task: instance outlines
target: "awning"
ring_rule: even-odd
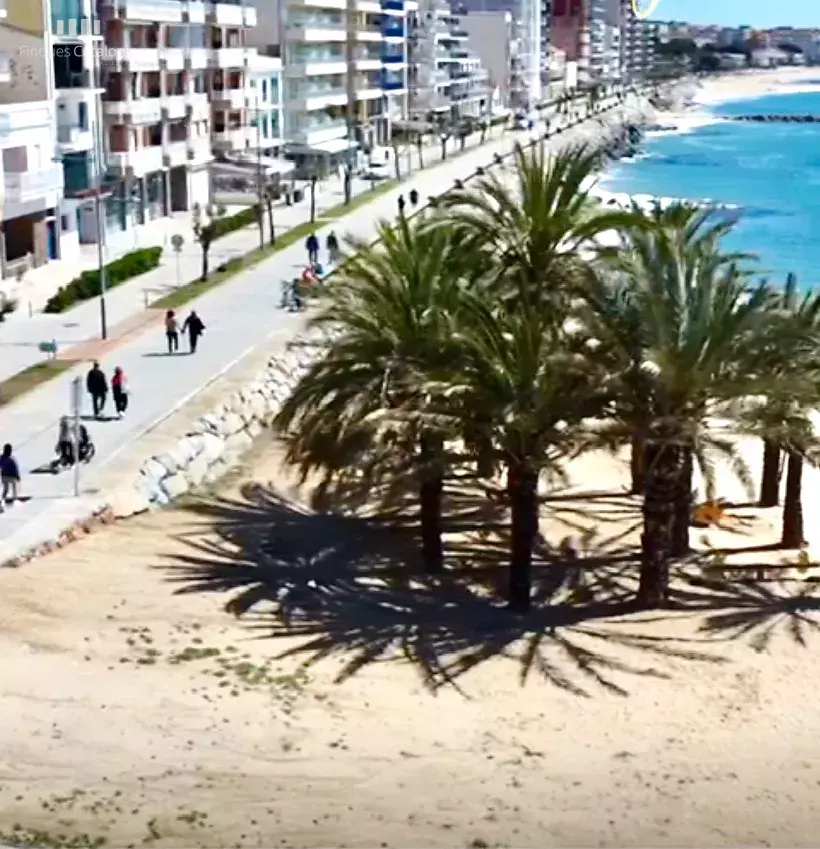
[[[224,160],[218,160],[213,163],[213,167],[221,167],[226,166],[233,169],[238,169],[245,173],[251,172],[255,174],[257,168],[261,168],[268,177],[276,174],[283,175],[290,173],[295,167],[293,163],[288,160],[265,156],[257,157],[251,154],[241,154]]]
[[[347,139],[335,139],[309,146],[314,150],[331,154],[340,152],[358,147],[358,143]]]

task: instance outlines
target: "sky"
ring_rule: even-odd
[[[713,24],[727,26],[747,25],[760,28],[769,28],[778,26],[810,27],[815,26],[820,28],[820,0],[781,0],[777,2],[770,0],[661,0],[651,18],[658,20],[681,20],[702,24]]]

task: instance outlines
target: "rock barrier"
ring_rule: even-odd
[[[212,483],[230,470],[272,419],[301,376],[306,372],[324,346],[323,337],[314,334],[302,337],[289,345],[285,353],[272,357],[260,375],[213,410],[199,418],[190,430],[163,454],[152,456],[142,466],[136,480],[118,490],[110,502],[115,518],[126,518],[169,503],[184,494],[204,484]]]

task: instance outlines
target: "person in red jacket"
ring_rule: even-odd
[[[120,367],[116,367],[113,375],[111,381],[112,394],[116,413],[120,419],[125,412],[128,405],[128,390],[125,376],[123,371]]]

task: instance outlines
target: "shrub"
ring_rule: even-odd
[[[213,230],[212,240],[215,240],[223,236],[240,229],[250,226],[258,226],[259,220],[259,214],[258,205],[253,205],[231,216],[215,218],[212,224]]]
[[[128,280],[154,269],[159,265],[163,249],[159,247],[150,247],[131,252],[105,266],[106,290],[111,289]],[[98,269],[83,271],[79,276],[57,291],[48,301],[44,309],[44,313],[61,313],[72,306],[100,295],[100,274]]]

